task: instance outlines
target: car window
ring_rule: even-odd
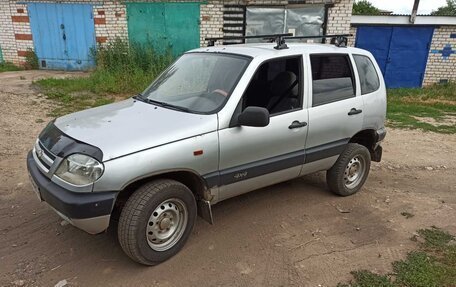
[[[250,61],[250,59],[242,56],[238,56],[219,53],[189,53],[183,55],[178,59],[164,72],[142,93],[141,98],[168,106],[172,106],[193,112],[200,113],[212,113],[220,109],[229,97]]]
[[[349,56],[345,54],[315,54],[310,55],[312,74],[312,85],[313,89],[312,100],[312,106],[317,106],[354,97],[355,95],[354,81],[352,69],[350,62]]]
[[[302,56],[291,57],[275,59],[263,63],[257,70],[250,82],[243,96],[243,109],[249,106],[254,106],[267,108],[272,115],[302,108],[301,83],[302,85]]]
[[[379,89],[380,84],[378,75],[374,66],[371,60],[367,56],[359,55],[353,55],[359,75],[361,87],[361,93],[362,95],[366,94],[371,93]]]

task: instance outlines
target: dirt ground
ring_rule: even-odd
[[[434,225],[456,234],[456,135],[445,135],[415,131],[389,129],[384,146],[384,160],[380,163],[374,163],[368,180],[360,193],[344,198],[332,195],[326,187],[323,172],[259,190],[221,203],[214,207],[215,226],[198,219],[192,235],[183,250],[175,257],[156,267],[145,267],[132,262],[122,251],[117,241],[115,227],[104,234],[92,236],[64,223],[45,203],[39,203],[29,184],[25,161],[26,155],[40,131],[50,119],[46,115],[53,105],[30,87],[31,80],[44,76],[63,76],[54,72],[16,72],[0,74],[0,286],[53,286],[63,279],[70,286],[332,286],[351,279],[350,270],[367,269],[377,272],[387,272],[391,270],[390,262],[403,258],[416,244],[409,239],[416,230]],[[401,212],[409,212],[415,216],[407,219]]]

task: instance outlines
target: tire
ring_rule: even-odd
[[[368,177],[371,163],[371,158],[369,150],[364,146],[354,143],[349,143],[334,165],[327,171],[326,178],[329,189],[334,193],[341,196],[348,196],[354,194],[360,190]]]
[[[179,252],[185,244],[193,228],[197,213],[195,198],[189,188],[182,184],[176,181],[163,179],[150,182],[142,186],[130,196],[123,209],[120,216],[118,228],[118,239],[123,250],[129,257],[140,264],[149,265],[156,265],[170,258]]]

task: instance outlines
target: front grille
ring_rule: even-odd
[[[54,155],[42,145],[42,143],[38,140],[35,145],[34,154],[35,152],[35,157],[41,165],[45,172],[47,173],[54,162],[56,158],[56,156]]]

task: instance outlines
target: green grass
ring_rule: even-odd
[[[403,89],[392,89],[388,90],[388,107],[387,116],[390,126],[402,128],[414,128],[441,133],[456,133],[456,124],[444,123],[445,117],[456,117],[456,83],[452,82],[447,84],[436,84],[425,88]],[[436,121],[431,123],[423,119],[418,118],[430,118]]]
[[[356,271],[352,272],[354,279],[348,284],[339,283],[337,287],[438,287],[450,287],[455,286],[456,280],[456,246],[454,243],[454,236],[440,229],[434,227],[429,229],[423,229],[418,231],[418,235],[422,239],[417,251],[410,252],[404,260],[393,262],[393,273],[385,275],[376,274],[366,270]]]
[[[102,105],[110,103],[117,99],[129,97],[141,92],[170,64],[173,59],[169,54],[156,54],[151,45],[131,45],[120,39],[117,40],[105,46],[101,46],[95,51],[93,51],[93,56],[96,61],[96,68],[89,76],[63,79],[57,79],[53,78],[38,80],[35,83],[43,92],[47,97],[56,101],[60,105],[51,112],[51,116],[58,116],[88,108]]]
[[[18,71],[23,69],[11,63],[7,62],[1,62],[0,65],[0,73],[3,72],[14,71]]]

